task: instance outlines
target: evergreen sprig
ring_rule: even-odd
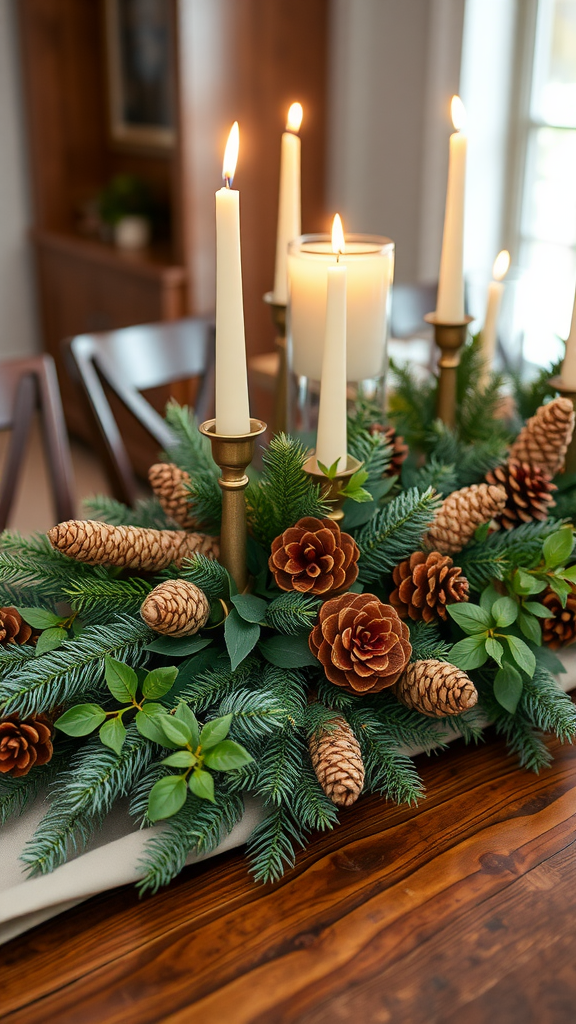
[[[256,881],[266,883],[278,881],[282,876],[286,867],[294,867],[297,847],[305,847],[305,830],[286,805],[282,804],[270,809],[265,819],[256,826],[248,841],[248,851],[253,875]]]
[[[463,573],[468,579],[473,590],[480,592],[493,579],[502,580],[515,567],[532,568],[538,564],[542,556],[542,547],[545,539],[560,529],[563,524],[560,520],[549,518],[541,522],[535,521],[523,524],[510,531],[501,530],[488,535],[484,540],[470,543],[458,555],[458,561]]]
[[[251,482],[246,491],[249,520],[254,536],[267,550],[276,536],[305,516],[323,517],[329,509],[320,497],[320,489],[302,469],[308,454],[304,446],[297,440],[282,433],[272,439],[268,448],[263,454],[264,469],[260,480]]]
[[[189,474],[191,481],[189,486],[191,510],[197,521],[210,530],[218,531],[221,518],[222,499],[218,481],[219,471],[212,458],[210,440],[198,431],[196,418],[187,406],[181,406],[172,401],[167,404],[165,413],[166,421],[174,436],[174,441],[168,452],[161,454],[165,461],[172,462]]]
[[[356,540],[360,549],[359,578],[364,584],[379,581],[384,574],[391,571],[393,567],[420,547],[423,536],[432,521],[441,501],[431,487],[422,494],[415,488],[407,492],[403,492],[374,514],[371,520],[356,533]]]
[[[100,495],[83,499],[83,509],[85,516],[89,519],[104,522],[111,525],[130,525],[136,527],[156,529],[173,529],[178,528],[174,521],[166,515],[158,499],[154,497],[143,499],[138,499],[132,508],[107,495]]]
[[[194,584],[202,590],[210,601],[229,596],[229,577],[223,566],[215,560],[208,559],[205,555],[197,554],[192,559],[186,560],[178,575]]]
[[[285,593],[273,600],[266,610],[266,624],[281,633],[288,635],[294,635],[304,630],[310,630],[315,623],[321,601],[313,596],[293,591]]]
[[[68,600],[73,610],[81,613],[86,622],[105,622],[110,619],[114,619],[119,614],[136,615],[151,588],[150,582],[138,577],[132,577],[125,579],[115,577],[102,567],[93,567],[93,575],[71,583],[63,588],[63,594]]]

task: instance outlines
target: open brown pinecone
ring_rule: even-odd
[[[365,772],[359,743],[351,727],[342,716],[336,715],[330,724],[335,727],[312,736],[309,741],[309,747],[312,764],[321,787],[332,802],[338,806],[350,806],[355,802],[362,791]]]
[[[351,535],[341,532],[337,523],[327,518],[304,517],[274,540],[271,547],[269,566],[278,587],[286,592],[291,590],[318,595],[347,590],[357,578],[359,550]]]
[[[552,649],[557,649],[568,646],[576,641],[576,587],[572,586],[572,593],[568,595],[565,608],[562,607],[559,597],[549,588],[539,598],[544,605],[550,610],[550,617],[542,621],[542,631],[543,643]]]
[[[15,777],[24,776],[35,766],[42,766],[52,759],[53,749],[51,740],[53,731],[52,724],[45,714],[37,714],[22,721],[17,713],[13,713],[0,720],[0,773],[9,774]]]
[[[172,463],[156,463],[149,468],[148,474],[149,482],[165,513],[185,530],[193,530],[199,525],[191,511],[188,487],[191,481],[189,474]]]
[[[345,594],[327,601],[320,608],[318,622],[310,634],[309,645],[312,652],[322,664],[327,678],[336,685],[352,693],[375,693],[395,683],[407,664],[411,653],[408,628],[391,605],[384,604],[373,594]]]
[[[199,553],[213,559],[218,558],[219,548],[217,539],[204,534],[173,530],[159,530],[128,526],[114,526],[97,521],[70,520],[59,524],[49,531],[48,536],[53,547],[69,557],[94,565],[102,564],[147,571],[159,571],[174,562],[178,567],[187,558]]]
[[[34,632],[31,626],[24,621],[20,613],[13,607],[0,607],[0,645],[5,646],[10,643],[22,645],[34,641]]]
[[[426,554],[418,550],[394,568],[393,577],[396,588],[390,595],[390,602],[401,617],[430,622],[439,617],[443,620],[447,619],[446,605],[457,602],[468,601],[469,583],[459,567],[455,566],[451,558],[436,551]]]
[[[444,553],[458,553],[472,538],[478,526],[491,520],[500,514],[505,505],[507,496],[504,488],[484,483],[463,488],[448,495],[443,502],[435,517],[426,537],[426,542],[429,547]]]
[[[409,449],[402,436],[397,434],[393,426],[374,423],[369,428],[370,434],[382,436],[386,444],[390,446],[392,450],[391,460],[385,475],[388,476],[395,476],[400,474],[402,465],[409,453]]]
[[[195,634],[205,625],[210,613],[210,607],[207,597],[201,589],[191,582],[181,579],[176,579],[163,582],[154,588],[147,596],[140,609],[141,616],[148,626],[156,632],[164,635],[179,636],[187,636]]]
[[[574,409],[571,401],[564,397],[557,397],[547,404],[540,406],[535,415],[529,419],[509,450],[510,457],[534,466],[540,466],[552,478],[562,469],[567,449],[573,434],[575,419]]]
[[[395,693],[399,700],[408,707],[430,717],[443,717],[462,714],[476,705],[478,698],[478,694],[473,683],[464,671],[448,663],[432,659],[427,659],[411,663],[395,685]]]
[[[550,475],[539,466],[511,459],[507,463],[492,470],[485,477],[489,484],[500,486],[506,491],[507,497],[506,503],[502,511],[496,518],[503,528],[512,529],[520,524],[536,520],[543,521],[548,517],[550,507],[554,506],[553,492],[557,488],[551,481]]]

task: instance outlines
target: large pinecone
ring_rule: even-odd
[[[203,554],[215,560],[220,552],[217,539],[203,534],[172,530],[158,530],[127,526],[113,526],[97,521],[70,520],[59,524],[49,531],[48,536],[53,547],[69,557],[94,565],[100,564],[117,566],[145,571],[159,571],[174,562],[179,567],[185,559],[199,553]]]
[[[443,553],[454,553],[460,551],[472,538],[478,526],[495,518],[501,513],[506,503],[507,495],[503,487],[483,483],[463,488],[447,496],[437,513],[427,535],[426,542],[430,547]]]
[[[146,624],[157,633],[174,636],[187,636],[195,634],[205,625],[210,613],[210,605],[204,592],[194,584],[185,580],[177,579],[164,582],[155,587],[146,598],[140,609],[141,615]]]
[[[334,729],[312,736],[309,741],[309,748],[313,767],[321,787],[332,802],[338,806],[350,806],[355,802],[362,791],[365,773],[359,744],[353,731],[344,718],[338,715],[331,721]]]
[[[408,707],[430,717],[443,717],[461,714],[469,710],[477,703],[478,694],[474,685],[465,672],[448,663],[432,659],[427,659],[410,664],[395,686],[395,693],[399,700]]]
[[[544,521],[548,517],[550,507],[555,504],[552,493],[557,488],[551,481],[550,475],[539,466],[510,459],[507,464],[497,467],[485,476],[488,483],[502,487],[506,491],[507,501],[497,520],[505,529],[512,529],[520,524],[536,520]]]
[[[401,617],[430,622],[439,617],[443,620],[447,619],[446,605],[457,602],[468,601],[469,583],[459,567],[454,565],[451,558],[436,551],[427,554],[418,550],[393,569],[393,578],[396,588],[390,595],[390,602],[396,609]]]
[[[573,434],[575,419],[574,409],[571,400],[559,396],[547,404],[539,407],[535,415],[528,420],[509,451],[510,457],[534,466],[539,466],[553,477],[562,469],[567,449]]]
[[[566,606],[563,608],[557,595],[549,587],[539,599],[550,611],[550,617],[542,621],[542,631],[543,643],[552,649],[557,649],[570,645],[576,641],[576,587],[572,586],[572,593],[568,595]]]
[[[369,431],[372,436],[380,435],[388,446],[391,448],[391,460],[385,474],[387,476],[395,476],[400,474],[402,465],[409,453],[409,449],[402,436],[397,434],[393,426],[386,426],[379,423],[375,423],[370,426]]]
[[[9,774],[15,777],[24,776],[35,766],[40,766],[49,762],[53,753],[52,741],[52,725],[48,717],[40,713],[21,722],[18,713],[13,713],[0,721],[0,773]]]
[[[4,646],[8,644],[17,644],[22,645],[35,640],[34,632],[31,626],[25,622],[15,607],[0,607],[0,645]]]
[[[191,499],[188,487],[191,481],[189,474],[172,463],[157,463],[150,467],[148,473],[149,482],[165,513],[185,530],[194,530],[199,524],[192,513],[190,505]]]
[[[375,693],[395,683],[407,664],[411,653],[408,628],[391,605],[384,604],[372,594],[345,594],[329,600],[320,607],[318,622],[309,636],[310,649],[322,664],[327,678],[336,685],[352,693]]]
[[[285,591],[293,590],[318,595],[337,592],[348,589],[357,578],[359,550],[351,535],[341,532],[337,523],[330,519],[320,519],[313,517],[304,517],[272,542],[269,567],[279,588]]]

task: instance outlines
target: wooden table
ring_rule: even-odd
[[[160,1021],[172,1024],[336,1024],[340,1022],[412,1024],[572,1024],[576,1019],[576,750],[553,743],[555,762],[541,777],[522,771],[490,732],[487,744],[467,752],[461,742],[432,759],[419,759],[429,797],[417,809],[397,808],[370,796],[343,815],[340,829],[317,838],[298,857],[296,868],[276,887],[258,887],[249,880],[241,849],[185,872],[168,890],[140,902],[131,888],[96,898],[0,948],[0,1016],[4,1024],[149,1024]]]

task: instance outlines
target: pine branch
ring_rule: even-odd
[[[5,605],[15,604],[30,605],[50,605],[61,599],[63,585],[71,579],[83,579],[90,576],[92,568],[82,563],[73,561],[52,548],[47,537],[43,535],[34,535],[30,537],[23,537],[16,533],[4,532],[0,537],[0,602]]]
[[[514,396],[519,416],[524,421],[533,416],[546,399],[554,398],[557,392],[550,382],[552,378],[560,374],[563,360],[563,356],[549,367],[540,369],[535,378],[528,382],[524,382],[519,374],[510,374],[514,389]]]
[[[283,730],[274,734],[261,752],[258,763],[259,772],[255,787],[256,793],[263,797],[266,804],[272,803],[277,806],[283,803],[289,802],[298,785],[307,751],[302,736],[290,725]]]
[[[434,456],[440,462],[446,465],[453,465],[455,469],[457,489],[482,481],[488,471],[505,461],[507,453],[507,441],[499,429],[487,432],[486,436],[476,441],[468,442],[461,439],[438,419],[432,426],[426,440],[426,449],[429,457]]]
[[[305,516],[323,517],[327,512],[327,506],[320,500],[320,489],[302,469],[308,453],[301,443],[285,434],[279,434],[274,437],[263,454],[264,469],[260,480],[249,484],[246,492],[249,522],[254,536],[267,549],[276,536]]]
[[[299,783],[293,795],[291,806],[292,815],[304,829],[324,831],[332,828],[338,824],[338,813],[336,807],[323,791],[310,764],[306,761],[302,767]]]
[[[124,579],[112,576],[104,567],[94,567],[93,576],[74,582],[63,588],[63,594],[68,600],[73,610],[79,612],[89,622],[103,622],[120,614],[137,615],[144,600],[152,588],[149,582],[137,576]]]
[[[197,554],[193,559],[185,561],[179,576],[193,583],[202,590],[210,601],[227,597],[229,592],[229,577],[223,566],[217,561],[208,559],[205,555]]]
[[[187,406],[182,407],[172,400],[166,407],[165,418],[174,435],[174,442],[167,453],[162,453],[161,459],[174,463],[189,474],[191,482],[188,488],[190,496],[190,509],[198,523],[211,532],[217,532],[221,521],[222,497],[218,482],[219,471],[212,458],[210,441],[198,431],[196,418]]]
[[[553,676],[547,671],[538,667],[533,679],[525,679],[519,705],[520,710],[533,725],[544,732],[552,733],[563,742],[572,742],[576,734],[576,707],[570,697],[560,689]]]
[[[550,518],[542,522],[532,522],[521,525],[510,531],[502,530],[489,534],[484,541],[467,545],[458,555],[458,561],[463,573],[468,579],[472,588],[480,592],[493,578],[502,579],[515,567],[534,568],[542,558],[542,546],[545,539],[561,527],[563,521]]]
[[[437,623],[426,623],[422,621],[408,621],[412,649],[411,662],[430,659],[446,661],[452,645],[442,640]]]
[[[288,711],[272,692],[259,688],[255,690],[236,689],[223,700],[218,709],[217,716],[233,714],[230,735],[243,744],[257,745],[257,755],[260,756],[262,742],[275,731],[284,727],[288,717]]]
[[[75,743],[65,737],[60,737],[57,743],[51,760],[46,765],[32,768],[27,775],[16,778],[8,774],[0,774],[0,827],[11,817],[21,815],[28,805],[35,799],[39,792],[50,784],[59,772],[63,771],[68,765],[75,748]]]
[[[265,623],[277,631],[286,635],[294,635],[304,630],[309,631],[315,623],[321,601],[315,597],[296,592],[287,592],[274,599],[266,610]]]
[[[222,667],[216,666],[201,672],[193,679],[179,688],[178,701],[182,700],[191,705],[195,712],[199,713],[221,702],[230,694],[239,689],[248,688],[253,679],[257,684],[259,677],[259,666],[254,658],[249,657],[242,662],[234,672],[230,669],[230,662]]]
[[[361,746],[366,776],[365,789],[382,794],[398,803],[416,804],[423,794],[423,784],[410,757],[395,750],[390,741],[390,735],[379,719],[369,709],[360,709],[349,719],[359,740]]]
[[[402,465],[402,484],[404,489],[408,490],[415,487],[422,493],[431,486],[439,494],[444,497],[458,489],[458,477],[453,464],[447,465],[439,461],[435,455],[431,455],[423,466],[417,468],[409,459]]]
[[[174,521],[164,512],[157,498],[138,499],[132,509],[113,498],[106,495],[96,495],[83,500],[83,511],[86,518],[104,522],[113,525],[128,525],[156,529],[173,529],[178,528]]]
[[[440,504],[440,499],[430,488],[422,494],[416,489],[401,494],[375,513],[371,520],[356,533],[356,540],[361,552],[359,578],[363,583],[378,582],[383,575],[421,546],[422,537],[434,518],[435,513]]]
[[[265,819],[256,826],[247,843],[252,872],[256,881],[266,883],[278,881],[282,876],[286,866],[294,867],[297,846],[305,846],[303,829],[294,819],[288,808],[282,805],[273,808]]]
[[[423,449],[428,432],[436,416],[436,403],[437,381],[433,379],[419,380],[410,366],[400,368],[391,361],[390,366],[393,384],[389,398],[389,407],[388,414],[396,429],[404,438],[411,450]]]
[[[476,682],[479,692],[479,704],[495,727],[497,733],[505,739],[509,752],[516,755],[521,766],[538,774],[540,770],[548,767],[552,760],[552,756],[539,732],[519,706],[513,715],[503,708],[496,699],[493,692],[493,679],[485,672],[478,672]]]

